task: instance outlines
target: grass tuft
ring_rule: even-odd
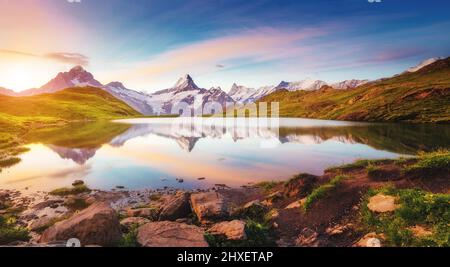
[[[76,185],[78,186],[74,186],[71,188],[62,188],[56,189],[50,192],[51,195],[62,196],[75,195],[83,193],[89,193],[92,191],[85,185]]]
[[[314,203],[319,200],[326,196],[329,192],[333,191],[343,180],[347,178],[346,176],[337,176],[334,178],[329,182],[320,186],[317,188],[313,190],[311,194],[307,196],[306,200],[303,207],[306,211],[309,210]]]

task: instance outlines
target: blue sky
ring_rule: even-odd
[[[16,64],[15,75],[0,76],[0,86],[18,84],[11,77],[21,81],[21,76],[34,72],[33,78],[21,83],[23,88],[11,88],[21,90],[30,85],[39,86],[58,71],[66,70],[80,62],[103,83],[119,79],[128,87],[149,92],[173,85],[178,77],[189,72],[201,87],[221,86],[225,90],[229,89],[233,82],[252,87],[277,84],[282,80],[293,81],[307,78],[320,79],[331,82],[348,79],[374,79],[395,74],[430,57],[450,55],[450,1],[426,1],[384,0],[380,3],[371,3],[367,0],[317,0],[313,1],[267,0],[196,0],[192,1],[176,0],[157,1],[153,0],[83,0],[79,3],[71,3],[66,0],[20,0],[16,1],[0,0],[0,14],[4,17],[14,13],[7,19],[0,19],[0,58],[4,59],[0,69],[7,68],[6,62],[12,62]],[[27,65],[26,54],[30,55],[32,62]]]

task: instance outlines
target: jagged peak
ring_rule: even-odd
[[[189,74],[186,74],[178,80],[174,87],[174,88],[179,89],[189,88],[192,89],[198,89],[197,85],[195,83],[192,78]]]
[[[116,81],[112,81],[114,82],[111,82],[105,85],[108,86],[118,88],[126,88],[123,84],[123,83]]]

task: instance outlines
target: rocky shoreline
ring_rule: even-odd
[[[288,181],[279,183],[271,182],[239,188],[217,188],[199,191],[182,191],[174,189],[129,191],[125,189],[107,192],[90,189],[80,181],[76,181],[73,188],[23,195],[19,191],[0,190],[0,246],[43,247],[66,246],[69,239],[76,238],[82,246],[163,247],[248,246],[294,246],[305,247],[340,246],[344,247],[355,246],[373,247],[386,246],[450,246],[450,176],[447,164],[422,172],[418,169],[413,172],[404,171],[420,165],[422,158],[415,159],[364,161],[327,170],[323,176],[300,174]],[[443,155],[448,158],[448,151]]]

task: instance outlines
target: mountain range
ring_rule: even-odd
[[[227,104],[232,103],[239,103],[244,104],[256,102],[266,96],[282,90],[286,90],[291,92],[300,91],[316,91],[322,88],[327,87],[340,90],[346,90],[355,88],[372,83],[368,80],[361,80],[353,79],[329,84],[321,80],[307,79],[299,81],[289,82],[283,81],[275,86],[265,86],[258,88],[252,88],[234,83],[231,88],[227,93],[219,87],[214,87],[207,89],[199,87],[188,74],[180,78],[173,87],[148,94],[127,88],[120,82],[112,82],[104,85],[94,78],[92,74],[79,65],[66,72],[62,72],[43,86],[19,92],[0,87],[0,94],[11,96],[30,96],[48,93],[54,93],[68,88],[79,87],[95,87],[103,89],[124,102],[140,113],[146,115],[163,115],[167,114],[178,113],[183,107],[177,105],[177,103],[183,102],[188,104],[196,110],[204,107],[207,102],[214,101],[220,103],[222,108],[226,108]],[[432,58],[426,60],[418,65],[407,70],[405,73],[413,73],[441,59],[439,58]],[[216,112],[219,107],[211,107],[211,113]]]

